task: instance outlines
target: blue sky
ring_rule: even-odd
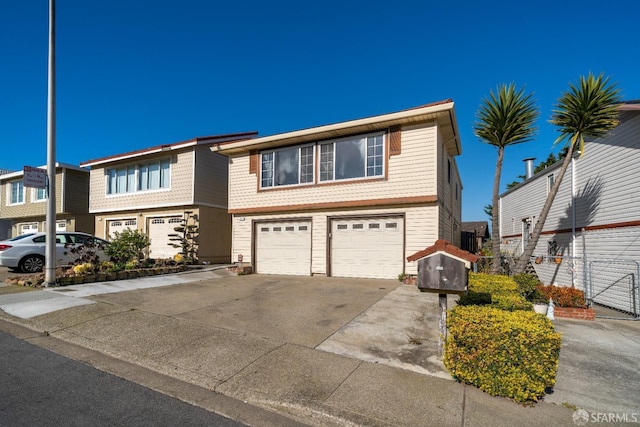
[[[624,99],[640,99],[640,45],[637,32],[640,3],[636,0],[590,1],[470,1],[442,2],[410,1],[301,1],[123,0],[97,1],[57,0],[57,161],[72,164],[128,151],[210,135],[249,131],[267,135],[392,112],[448,98],[454,100],[464,154],[457,158],[463,183],[463,221],[487,220],[482,208],[491,201],[496,150],[478,140],[473,133],[476,112],[483,98],[500,83],[514,83],[532,93],[541,112],[536,141],[507,148],[501,188],[524,173],[524,157],[547,158],[557,133],[548,121],[558,96],[583,74],[603,72],[619,85]],[[48,0],[0,1],[0,11],[0,168],[15,170],[46,164]]]

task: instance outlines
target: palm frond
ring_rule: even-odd
[[[581,156],[584,151],[584,141],[585,137],[597,138],[605,135],[619,123],[619,112],[617,106],[621,102],[620,91],[615,84],[610,82],[610,77],[605,77],[602,73],[596,77],[590,72],[587,77],[581,76],[578,84],[570,83],[569,90],[562,93],[555,108],[552,113],[550,123],[558,127],[559,135],[553,145],[563,142],[570,144],[578,144],[574,149],[580,150]]]
[[[499,147],[531,141],[535,137],[536,129],[534,124],[540,114],[535,105],[532,94],[525,95],[524,88],[518,89],[512,83],[508,85],[502,84],[497,87],[495,92],[491,90],[488,97],[484,98],[476,114],[476,122],[474,126],[474,134],[485,143]]]

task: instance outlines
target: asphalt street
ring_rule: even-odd
[[[236,427],[245,425],[128,381],[49,351],[0,331],[0,426],[140,426],[197,426]]]

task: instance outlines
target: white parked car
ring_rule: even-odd
[[[45,240],[46,232],[37,232],[18,236],[8,240],[0,241],[0,265],[26,273],[34,273],[42,271],[45,265],[45,255],[46,247]],[[109,242],[86,233],[76,232],[57,232],[56,237],[56,266],[60,266],[73,264],[77,261],[97,254],[99,262],[109,260],[108,256],[104,253],[104,249]]]

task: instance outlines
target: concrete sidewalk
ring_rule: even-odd
[[[35,333],[20,332],[22,338],[64,354],[64,345],[74,346],[70,354],[95,366],[246,423],[259,426],[304,424],[317,426],[350,425],[383,426],[490,426],[511,425],[552,426],[574,425],[572,405],[581,406],[570,398],[574,373],[567,374],[569,388],[564,389],[562,360],[554,399],[527,408],[503,398],[492,397],[472,387],[453,382],[436,356],[437,297],[394,281],[250,275],[232,277],[217,269],[163,278],[164,284],[156,287],[158,276],[117,283],[118,291],[106,284],[41,290],[0,296],[0,307],[10,312],[12,303],[22,298],[42,301],[42,293],[79,299],[84,303],[30,317],[1,313],[0,330],[12,329],[17,323]],[[636,394],[616,407],[616,411],[640,412]],[[569,322],[565,329],[577,336],[584,332]],[[640,346],[636,334],[626,331],[628,340]],[[635,378],[625,363],[617,371]],[[638,351],[626,361],[637,366]],[[606,407],[593,407],[589,411],[613,412]],[[594,402],[598,401],[597,391],[588,391]]]

